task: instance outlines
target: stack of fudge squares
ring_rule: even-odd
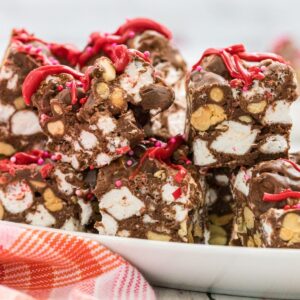
[[[269,247],[300,247],[300,168],[297,155],[288,156],[291,121],[289,117],[290,104],[297,99],[295,72],[280,56],[268,53],[248,53],[242,44],[220,49],[208,48],[190,71],[177,48],[173,45],[171,31],[153,20],[138,18],[128,20],[113,33],[93,32],[82,51],[71,45],[47,42],[23,30],[14,30],[0,70],[0,219],[40,226],[126,237],[203,244]]]

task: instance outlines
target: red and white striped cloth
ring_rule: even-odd
[[[155,299],[155,295],[151,287],[139,272],[122,258],[97,242],[58,232],[51,232],[40,229],[31,229],[18,227],[5,222],[0,222],[0,300],[64,300],[129,299]]]

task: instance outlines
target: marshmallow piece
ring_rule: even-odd
[[[15,108],[11,105],[2,104],[0,101],[0,123],[4,123],[8,122],[8,121],[11,116],[15,111]]]
[[[3,205],[7,211],[13,214],[17,214],[22,212],[30,208],[33,203],[33,197],[32,192],[29,186],[24,179],[21,181],[16,181],[9,184],[5,187],[5,189],[0,190],[0,200]]]
[[[26,221],[32,225],[37,226],[42,226],[49,227],[53,226],[56,222],[55,218],[54,218],[42,204],[39,204],[36,208],[34,212],[31,212],[26,215]]]
[[[271,125],[272,124],[291,124],[292,120],[289,113],[291,103],[285,100],[279,100],[281,101],[277,101],[268,107],[263,118],[263,124]]]
[[[262,153],[268,154],[272,154],[285,152],[288,148],[288,143],[285,137],[281,135],[271,135],[266,138],[266,142],[259,147],[261,148],[259,148]]]
[[[13,134],[16,135],[27,135],[27,136],[36,134],[42,132],[42,130],[39,124],[38,116],[32,111],[28,110],[20,110],[15,113],[11,118],[11,129]]]
[[[142,100],[139,92],[142,87],[149,85],[154,83],[153,75],[153,71],[152,67],[149,66],[151,65],[144,66],[144,63],[138,60],[135,60],[128,64],[120,81],[121,86],[128,94],[132,96],[135,104],[138,104]]]
[[[54,172],[54,175],[57,176],[57,181],[56,179],[58,190],[59,188],[60,192],[66,195],[72,195],[75,189],[75,186],[69,183],[66,179],[67,176],[72,177],[75,175],[71,174],[64,174],[60,169],[56,168]]]
[[[92,208],[90,202],[86,202],[82,199],[80,199],[79,198],[78,203],[81,209],[80,220],[81,225],[85,225],[88,224],[92,215]]]
[[[103,115],[105,116],[102,116],[98,119],[97,126],[102,132],[105,136],[106,135],[114,131],[116,127],[115,121],[111,118],[111,117]]]
[[[217,161],[214,156],[210,151],[208,148],[207,143],[208,145],[207,141],[205,141],[199,138],[196,138],[193,143],[194,163],[195,165],[202,166],[208,165],[213,163]]]
[[[236,176],[234,183],[234,188],[241,192],[242,193],[246,196],[250,195],[249,194],[249,189],[248,180],[251,178],[252,174],[252,170],[250,169],[246,170],[242,169],[241,168]]]
[[[145,207],[144,203],[139,199],[132,194],[130,190],[126,187],[122,187],[119,189],[113,189],[101,197],[100,201],[100,212],[103,208],[115,218],[115,219],[120,220],[127,219],[135,215],[139,216]]]
[[[112,217],[109,215],[105,213],[102,213],[102,221],[95,224],[95,228],[98,230],[99,234],[108,235],[116,235],[118,228],[118,224],[116,220]]]
[[[98,142],[98,141],[95,135],[87,131],[83,130],[82,130],[80,134],[79,140],[84,149],[89,150],[95,148]]]
[[[251,128],[251,125],[247,125],[234,121],[223,121],[220,126],[224,126],[227,130],[221,133],[211,144],[211,148],[220,153],[232,154],[239,155],[243,155],[247,153],[251,149],[253,144],[255,141],[256,137],[259,132],[259,130]]]

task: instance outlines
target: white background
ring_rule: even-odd
[[[3,54],[9,35],[10,30],[14,27],[24,27],[49,41],[66,42],[71,42],[83,47],[91,31],[114,31],[127,18],[142,16],[153,18],[163,23],[173,31],[175,41],[190,64],[198,59],[204,49],[208,47],[220,47],[236,43],[243,42],[249,50],[258,51],[270,50],[274,38],[282,35],[289,34],[299,41],[300,48],[300,1],[294,0],[175,0],[44,0],[0,0],[0,53]],[[293,115],[300,127],[300,105],[298,109],[293,109]],[[293,141],[300,140],[300,130],[293,130]]]

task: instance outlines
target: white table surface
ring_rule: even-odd
[[[156,294],[158,300],[260,300],[263,298],[254,298],[242,297],[225,295],[221,295],[205,293],[189,291],[180,290],[165,288],[158,287],[154,287],[154,290]]]

